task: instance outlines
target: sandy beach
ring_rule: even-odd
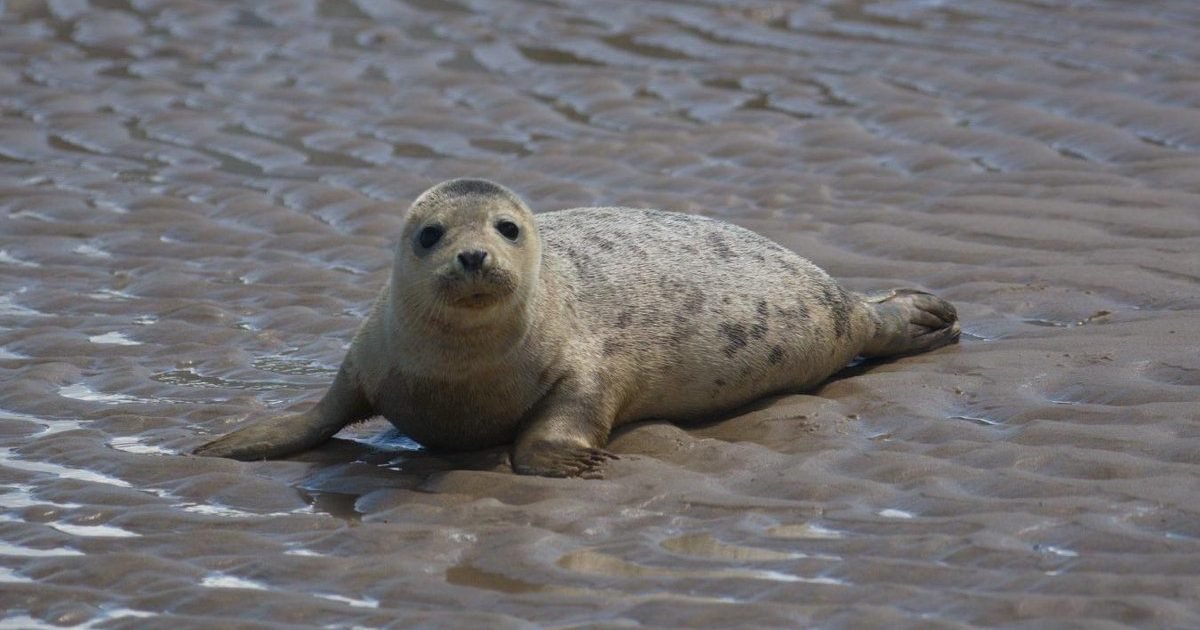
[[[750,627],[767,628],[1200,628],[1200,4],[1186,0],[932,0],[698,1],[275,0],[251,3],[186,0],[7,1],[0,19],[0,628],[607,628]],[[431,184],[456,176],[484,176],[517,190],[537,212],[591,204],[653,207],[717,217],[751,228],[809,259],[858,292],[915,285],[953,301],[962,317],[962,342],[924,355],[852,365],[818,390],[769,398],[713,422],[681,426],[651,420],[618,431],[604,480],[514,476],[505,451],[429,453],[379,419],[347,429],[326,446],[286,460],[248,463],[184,455],[194,447],[245,422],[307,407],[324,392],[390,267],[392,242],[410,200]]]

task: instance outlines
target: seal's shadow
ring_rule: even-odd
[[[390,426],[380,426],[378,434],[367,440],[334,437],[319,447],[287,459],[313,465],[303,477],[292,481],[292,485],[313,510],[353,521],[359,520],[364,514],[358,499],[377,490],[400,489],[424,492],[432,479],[449,472],[470,471],[512,473],[507,446],[471,452],[446,452],[416,446]]]
[[[434,473],[457,470],[498,471],[510,466],[507,446],[475,451],[461,452],[441,451],[424,447],[412,449],[395,449],[381,448],[357,440],[334,437],[318,448],[291,458],[296,461],[306,461],[314,464],[334,466],[352,463],[391,470],[405,475],[424,479]],[[385,433],[397,434],[394,429],[384,429]]]

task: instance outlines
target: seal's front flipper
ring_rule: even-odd
[[[332,437],[343,425],[322,425],[315,421],[310,412],[303,414],[292,414],[267,419],[230,433],[195,449],[194,454],[203,456],[232,458],[245,461],[283,457],[309,449]]]
[[[613,421],[598,387],[585,375],[573,374],[560,379],[530,413],[529,419],[518,435],[511,454],[513,469],[519,474],[561,477],[601,478],[604,464],[618,457],[600,448],[607,442]]]
[[[372,415],[371,407],[343,366],[333,384],[320,401],[305,413],[288,415],[267,419],[238,430],[196,448],[193,453],[200,456],[226,457],[245,461],[283,457],[310,449],[326,441],[348,424],[368,418]]]
[[[557,444],[545,441],[525,442],[514,448],[512,456],[513,470],[519,474],[561,477],[601,478],[603,465],[610,460],[618,459],[616,455],[600,449],[563,444]]]
[[[877,357],[910,354],[931,350],[957,341],[960,334],[960,326],[956,310],[952,304],[929,293],[913,289],[896,289],[887,294],[866,298],[866,307],[874,309],[871,317],[876,327],[873,337],[867,341],[861,354],[866,357]]]

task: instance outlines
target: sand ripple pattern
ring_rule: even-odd
[[[928,627],[1039,626],[1077,619],[1086,627],[1200,627],[1200,6],[1189,0],[962,0],[672,1],[276,0],[249,3],[188,0],[8,0],[0,20],[0,627],[174,627],[266,623],[337,627]],[[288,461],[249,464],[176,455],[239,422],[306,405],[328,382],[384,274],[404,203],[432,182],[458,175],[483,175],[512,185],[541,210],[584,204],[650,205],[726,218],[769,235],[862,290],[917,283],[957,302],[964,319],[964,343],[931,354],[856,368],[816,392],[768,400],[718,424],[684,428],[651,422],[616,435],[612,448],[622,456],[603,482],[517,478],[506,471],[505,454],[430,455],[377,422],[348,432],[327,448]]]

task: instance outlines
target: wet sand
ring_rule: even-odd
[[[292,624],[331,627],[921,627],[1200,627],[1200,5],[1186,0],[1147,2],[1041,0],[756,2],[402,1],[217,3],[186,0],[7,1],[0,31],[0,627],[249,627]],[[686,428],[650,421],[615,435],[607,479],[594,481],[514,477],[500,451],[449,456],[422,451],[378,421],[347,431],[326,447],[284,462],[243,463],[178,455],[243,421],[303,407],[321,395],[386,272],[402,207],[428,184],[459,175],[487,176],[519,190],[537,210],[596,204],[644,205],[721,217],[761,232],[818,263],[855,290],[918,285],[952,300],[963,315],[963,342],[929,354],[853,367],[817,391],[766,400],[720,422]]]

